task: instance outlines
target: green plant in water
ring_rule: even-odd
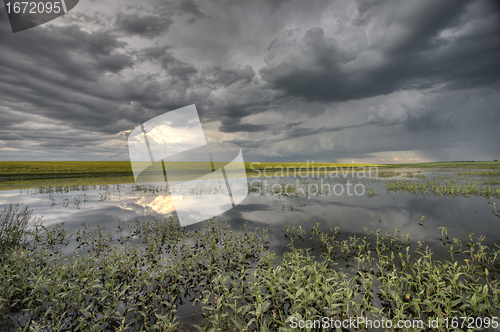
[[[66,234],[63,225],[48,227],[38,224],[23,231],[28,242],[2,255],[0,271],[0,325],[16,330],[55,331],[174,331],[184,329],[177,315],[179,307],[191,302],[202,312],[204,320],[196,325],[199,330],[220,331],[292,331],[291,323],[302,319],[317,320],[326,317],[337,320],[371,317],[375,319],[415,319],[423,321],[423,330],[436,330],[427,325],[430,318],[443,320],[448,317],[497,317],[500,304],[500,248],[490,248],[484,244],[485,237],[474,238],[471,233],[463,246],[461,240],[448,238],[449,229],[441,228],[441,241],[449,246],[451,259],[447,261],[434,260],[432,251],[421,242],[413,250],[409,235],[396,230],[392,235],[366,229],[364,234],[355,234],[342,238],[338,226],[323,231],[318,223],[309,230],[313,247],[300,249],[299,243],[306,240],[308,232],[301,227],[288,227],[285,234],[290,242],[288,251],[280,258],[267,249],[268,230],[249,230],[246,226],[237,231],[210,219],[203,228],[190,231],[180,227],[176,220],[155,220],[147,222],[138,221],[124,226],[120,221],[116,234],[100,228],[91,231],[85,224],[74,234]],[[62,253],[73,238],[79,244],[73,257]],[[447,330],[442,324],[437,330]],[[364,325],[358,330],[369,330]]]
[[[14,206],[11,204],[0,213],[0,255],[4,254],[7,250],[11,250],[16,248],[22,244],[26,238],[26,230],[31,219],[31,210],[29,210],[27,205],[23,210],[19,210],[19,205]]]

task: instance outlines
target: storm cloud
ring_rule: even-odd
[[[206,136],[214,151],[229,158],[241,147],[247,161],[343,161],[376,162],[458,160],[491,160],[500,158],[500,9],[494,0],[431,0],[399,2],[390,0],[326,1],[237,1],[155,0],[140,2],[108,0],[80,4],[62,17],[41,26],[13,34],[2,3],[0,9],[0,148],[3,160],[79,159],[98,160],[128,160],[127,135],[135,126],[165,112],[192,104],[197,105]]]

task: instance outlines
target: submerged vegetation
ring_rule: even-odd
[[[466,171],[460,171],[457,173],[458,175],[475,176],[500,176],[500,170],[484,170],[476,171],[468,170]]]
[[[114,234],[99,227],[93,230],[84,225],[75,234],[67,234],[62,224],[48,227],[38,223],[22,231],[23,236],[17,246],[10,246],[0,257],[0,326],[10,326],[11,330],[54,331],[150,330],[157,331],[176,331],[189,329],[235,331],[291,331],[293,323],[303,319],[320,320],[324,317],[340,320],[368,317],[395,321],[408,318],[422,325],[421,330],[447,330],[444,319],[454,317],[496,317],[500,306],[500,247],[490,248],[484,244],[484,236],[476,237],[472,234],[464,241],[448,239],[448,229],[443,228],[436,235],[449,248],[450,258],[444,261],[435,260],[432,250],[422,242],[412,244],[409,234],[382,234],[376,230],[344,236],[337,226],[323,231],[318,223],[307,233],[301,228],[287,227],[285,233],[290,248],[280,257],[268,250],[268,230],[232,229],[228,226],[211,220],[201,229],[191,231],[181,227],[173,218],[120,225]],[[187,305],[196,307],[204,318],[190,326],[178,316],[179,307]],[[63,253],[71,241],[77,241],[76,253],[69,255]],[[304,248],[300,241],[310,237],[313,242],[313,248]],[[441,319],[439,328],[429,327],[429,319]],[[362,324],[356,330],[369,330]],[[26,220],[22,212],[17,220]]]
[[[495,184],[499,184],[495,181],[487,181],[469,180],[465,181],[455,180],[446,180],[444,184],[437,181],[419,182],[403,180],[404,181],[393,181],[387,183],[387,190],[396,192],[401,191],[405,191],[418,194],[428,195],[429,191],[433,194],[439,197],[444,196],[456,197],[460,196],[464,197],[477,196],[488,198],[500,198],[500,187],[492,185]]]

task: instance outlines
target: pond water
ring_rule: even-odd
[[[284,236],[284,226],[299,226],[307,230],[318,222],[323,230],[338,225],[343,234],[364,234],[366,226],[370,232],[380,228],[383,233],[394,233],[396,229],[404,234],[410,233],[411,242],[424,241],[437,249],[436,256],[448,255],[439,240],[441,234],[440,227],[450,228],[449,236],[465,240],[471,231],[477,237],[486,235],[486,244],[500,243],[500,218],[494,212],[492,203],[498,202],[498,198],[437,196],[388,191],[385,183],[395,180],[382,178],[362,180],[347,177],[333,180],[326,177],[309,177],[298,178],[289,177],[248,179],[250,192],[243,201],[215,218],[227,223],[236,230],[247,224],[249,228],[268,228],[270,237],[269,247],[279,254],[285,251],[288,242]],[[70,233],[76,232],[84,223],[91,229],[98,226],[115,233],[119,222],[128,223],[135,220],[150,221],[153,217],[162,218],[177,217],[174,205],[165,183],[140,186],[133,184],[61,187],[0,191],[0,206],[2,210],[10,204],[28,205],[35,217],[43,217],[45,226],[65,222],[64,228]],[[211,196],[210,190],[185,197],[188,206],[196,209],[205,196]],[[410,181],[430,181],[429,177],[443,177],[440,172],[429,174],[425,180],[414,179]],[[204,222],[186,226],[193,229],[203,228]],[[289,193],[280,192],[280,186]],[[214,197],[221,194],[211,192]],[[74,249],[69,245],[68,251]]]
[[[249,193],[246,198],[234,207],[215,217],[237,230],[247,224],[249,229],[268,228],[269,247],[279,255],[286,251],[289,242],[285,237],[285,226],[301,227],[306,230],[319,223],[319,229],[326,230],[339,225],[343,239],[351,235],[362,236],[368,231],[375,232],[378,228],[383,233],[393,234],[398,231],[404,234],[410,233],[411,244],[423,241],[431,246],[437,259],[446,259],[450,257],[440,240],[441,234],[440,227],[449,228],[450,238],[458,238],[465,242],[469,233],[474,233],[474,237],[486,236],[485,244],[491,247],[500,242],[500,218],[492,203],[498,203],[499,198],[450,196],[437,196],[430,193],[425,195],[402,191],[389,191],[386,184],[399,179],[394,177],[369,179],[358,179],[352,175],[334,179],[319,176],[267,178],[248,178]],[[64,222],[66,232],[74,233],[85,224],[90,230],[99,227],[115,234],[119,224],[131,223],[136,220],[151,221],[153,217],[163,219],[177,216],[172,196],[177,194],[169,191],[164,183],[152,183],[145,185],[128,184],[89,186],[54,186],[42,188],[0,191],[0,206],[2,210],[10,204],[28,205],[35,217],[42,217],[46,226]],[[200,190],[189,195],[183,194],[184,205],[196,209],[202,205],[203,197],[212,195],[211,204],[216,204],[221,191]],[[201,309],[188,304],[179,309],[178,316],[183,321],[201,321]],[[411,183],[421,183],[435,179],[443,182],[450,173],[435,171],[416,178],[406,179]],[[71,255],[76,247],[76,242],[66,247],[65,253]],[[187,226],[188,230],[205,227],[203,222]],[[307,239],[301,246],[309,246]]]

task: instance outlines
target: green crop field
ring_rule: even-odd
[[[133,174],[130,161],[0,161],[0,178],[12,177],[21,178],[28,178],[54,176],[99,176],[112,174],[129,175]],[[302,167],[310,169],[315,168],[325,167],[329,168],[373,166],[384,166],[386,165],[325,163],[268,163],[246,162],[245,167],[247,170],[258,169],[280,170],[280,167],[292,169],[294,166],[297,170]],[[194,171],[205,170],[207,163],[197,162],[168,162],[176,171]],[[226,164],[227,163],[215,163],[215,169]]]
[[[116,175],[132,175],[132,170],[130,161],[0,161],[0,178],[40,178],[52,176],[100,176],[113,174]],[[265,170],[274,171],[300,169],[328,169],[353,167],[357,168],[368,167],[409,168],[453,168],[476,169],[500,169],[500,162],[489,161],[491,162],[443,162],[400,164],[388,164],[330,163],[273,163],[245,162],[245,168],[248,170]],[[195,162],[172,162],[170,163],[176,171],[194,171],[205,170],[207,163]],[[219,168],[227,163],[215,163],[215,168]]]
[[[131,174],[132,171],[130,161],[0,161],[0,177],[26,177],[50,175],[91,175],[114,174]]]

